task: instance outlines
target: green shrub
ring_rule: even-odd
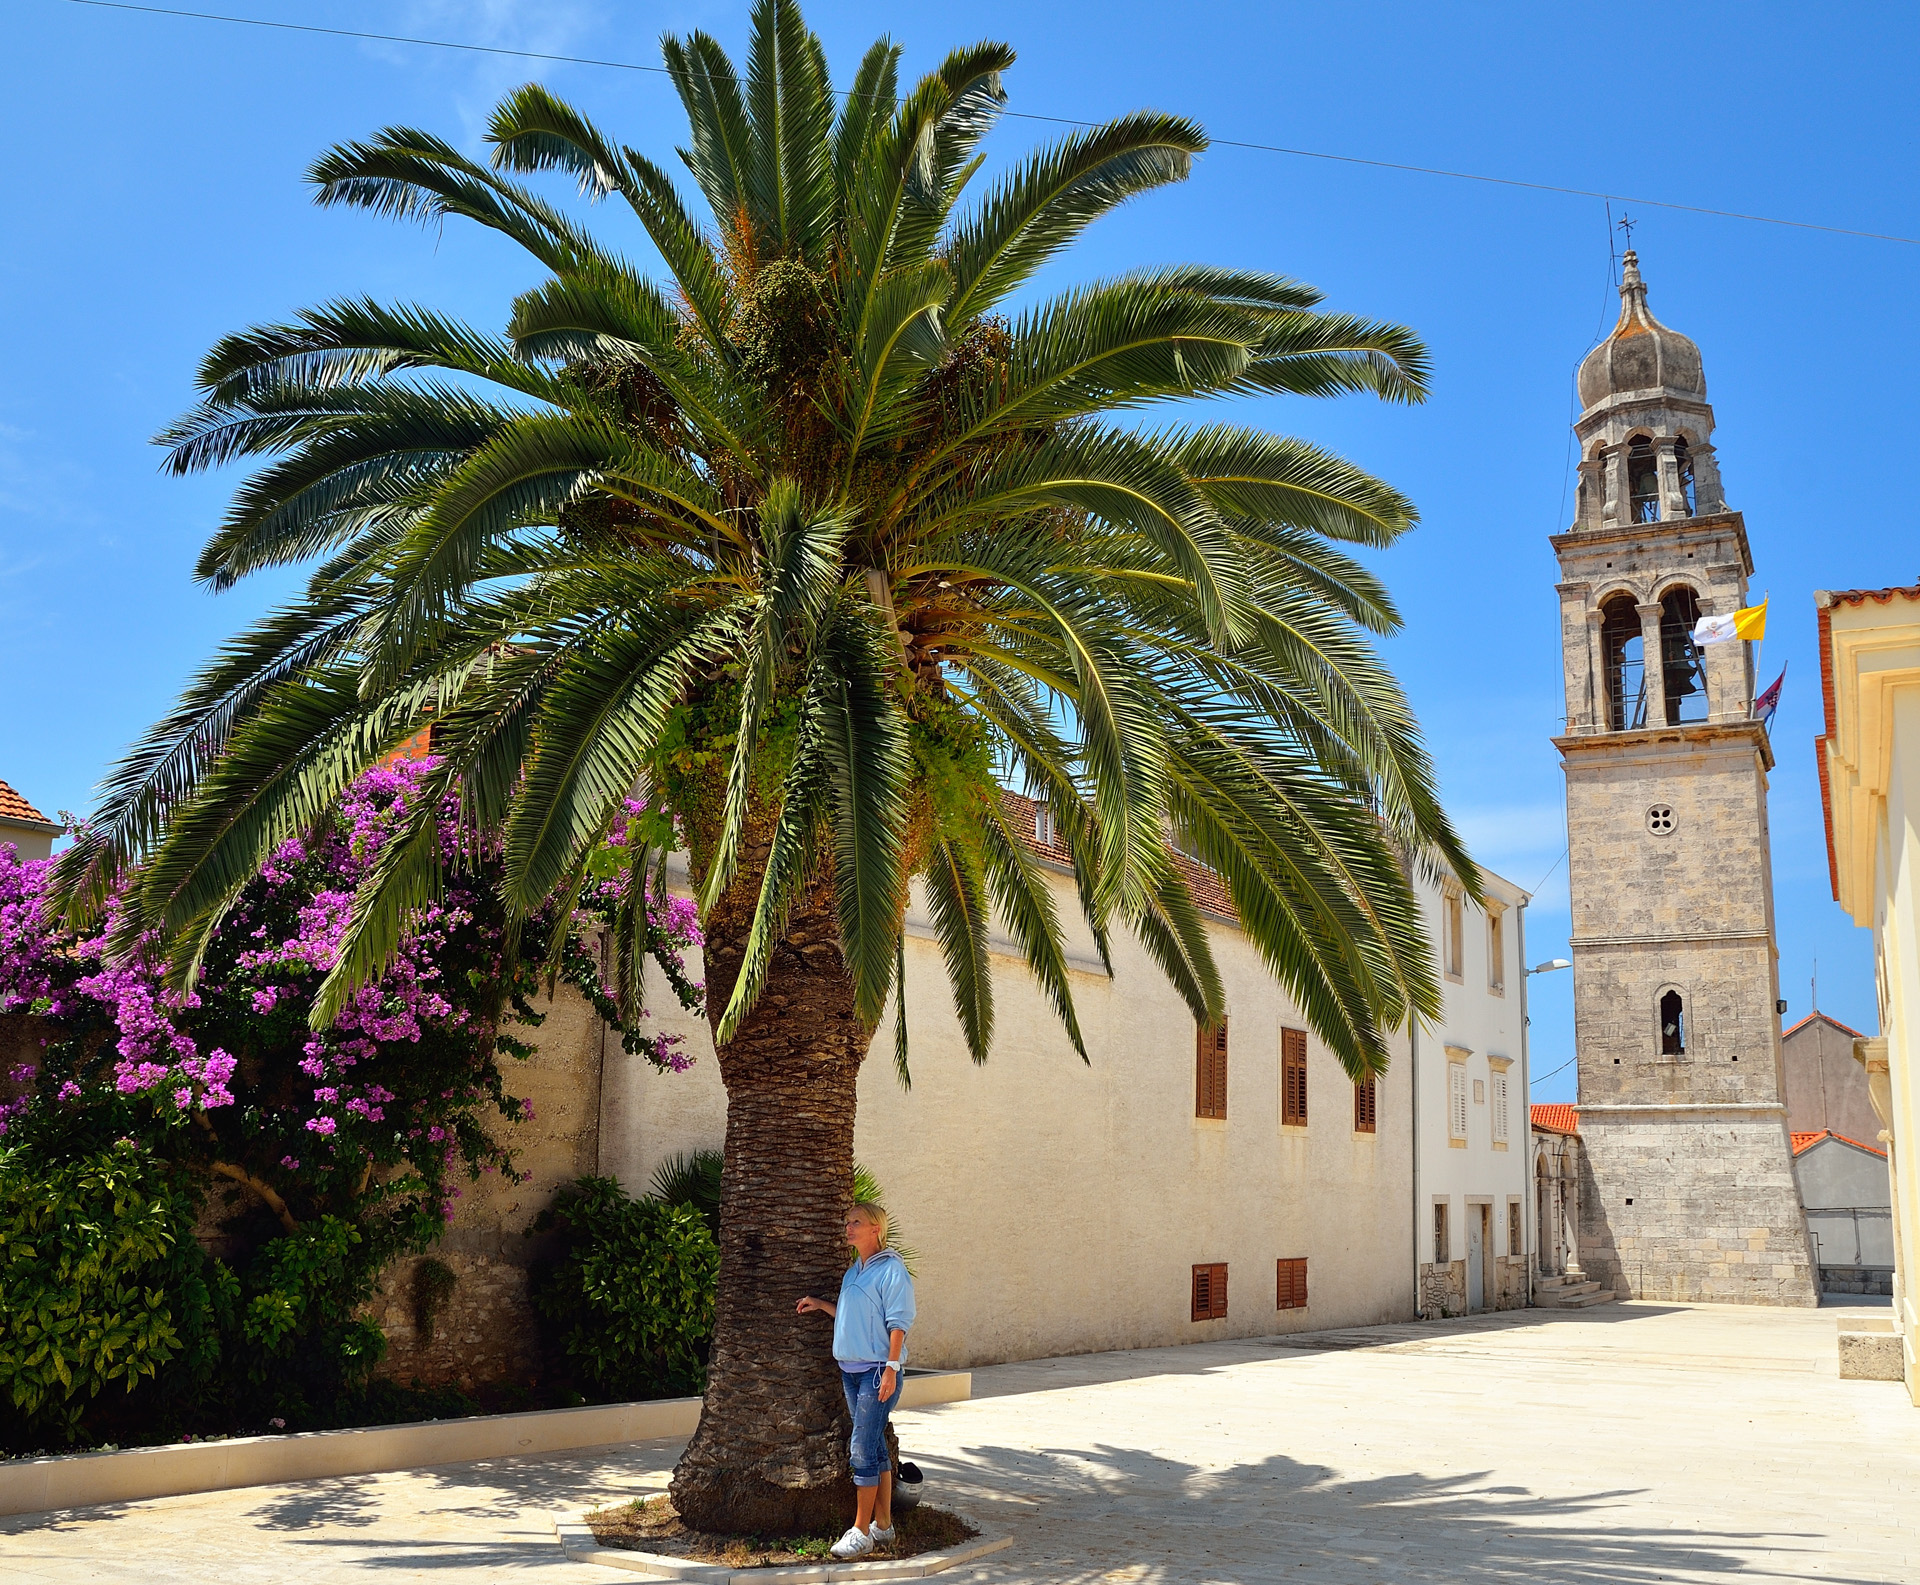
[[[228,1338],[227,1376],[234,1410],[242,1420],[260,1420],[271,1414],[303,1426],[339,1421],[345,1407],[362,1393],[387,1344],[380,1327],[357,1313],[373,1295],[379,1269],[378,1256],[370,1252],[359,1228],[329,1214],[263,1244],[238,1272],[243,1304],[237,1335]]]
[[[208,1263],[192,1237],[196,1200],[177,1173],[130,1140],[62,1164],[33,1161],[21,1150],[0,1151],[0,1396],[12,1410],[9,1443],[69,1445],[82,1437],[81,1420],[108,1387],[163,1386],[176,1395],[205,1383],[219,1357],[220,1312],[231,1312],[234,1285]]]
[[[713,1328],[719,1254],[707,1222],[694,1207],[630,1198],[612,1178],[587,1177],[564,1189],[540,1225],[559,1225],[564,1234],[564,1253],[535,1280],[534,1301],[583,1390],[605,1401],[699,1393],[704,1387],[706,1356]]]

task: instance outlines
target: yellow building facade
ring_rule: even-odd
[[[1920,585],[1911,587],[1817,593],[1826,730],[1817,744],[1834,896],[1860,927],[1872,929],[1881,1034],[1855,1043],[1855,1057],[1864,1064],[1892,1179],[1895,1256],[1894,1325],[1901,1338],[1905,1383],[1920,1405],[1920,951]]]

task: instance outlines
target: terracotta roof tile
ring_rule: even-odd
[[[1173,855],[1175,865],[1187,883],[1201,912],[1238,927],[1238,916],[1220,876],[1198,861],[1177,852]],[[1070,869],[1072,861],[1065,844],[1057,839],[1047,845],[1036,841],[1036,819],[1039,802],[1004,789],[1001,794],[1004,807],[1015,829],[1032,851],[1046,861]]]
[[[1536,1103],[1531,1106],[1530,1111],[1532,1126],[1547,1132],[1571,1135],[1578,1135],[1577,1106],[1564,1103]]]
[[[1831,1138],[1884,1158],[1886,1152],[1876,1146],[1867,1144],[1830,1130],[1807,1132],[1793,1132],[1790,1136],[1792,1154],[1797,1156],[1823,1140]]]
[[[1830,604],[1861,605],[1870,600],[1878,604],[1889,604],[1895,597],[1920,601],[1920,582],[1913,586],[1896,586],[1878,589],[1861,589],[1841,591],[1822,591]]]
[[[1814,1012],[1804,1016],[1789,1028],[1783,1031],[1783,1039],[1790,1036],[1809,1023],[1817,1019],[1823,1020],[1837,1029],[1855,1038],[1867,1038],[1863,1033],[1824,1013]]]
[[[7,783],[0,780],[0,819],[34,822],[44,825],[54,824]]]

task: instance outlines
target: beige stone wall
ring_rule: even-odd
[[[939,955],[917,906],[909,920],[906,981],[914,1085],[903,1091],[891,1070],[891,1011],[860,1080],[856,1154],[879,1178],[917,1258],[920,1318],[909,1345],[917,1363],[946,1366],[1389,1321],[1412,1313],[1410,1084],[1404,1058],[1382,1082],[1377,1135],[1353,1132],[1352,1085],[1317,1040],[1309,1041],[1309,1127],[1282,1128],[1279,1110],[1279,1029],[1305,1026],[1244,936],[1223,923],[1210,930],[1229,996],[1230,1040],[1227,1119],[1196,1119],[1192,1018],[1141,947],[1122,932],[1114,938],[1116,978],[1108,981],[1084,936],[1073,944],[1074,992],[1092,1063],[1081,1063],[1027,971],[1004,949],[995,953],[998,1040],[990,1061],[975,1067],[962,1046]],[[605,1157],[629,1188],[642,1189],[663,1157],[723,1141],[725,1101],[703,1024],[675,1017],[700,1057],[693,1072],[667,1076],[610,1056]],[[1229,1264],[1229,1312],[1223,1320],[1190,1320],[1191,1266]],[[1309,1305],[1276,1309],[1275,1261],[1300,1256],[1309,1259]],[[1055,880],[1062,916],[1078,916],[1067,877]]]
[[[1580,1258],[1585,1277],[1626,1297],[1712,1303],[1816,1304],[1808,1245],[1781,1117],[1709,1108],[1687,1114],[1608,1112],[1583,1106]]]
[[[1770,866],[1765,855],[1766,780],[1751,737],[1701,728],[1617,747],[1584,744],[1566,756],[1576,969],[1576,1039],[1582,1061],[1581,1104],[1615,1101],[1781,1102]],[[1682,992],[1688,1012],[1687,1052],[1678,1058],[1660,1056],[1659,997],[1669,986]],[[1674,829],[1665,835],[1648,830],[1647,811],[1657,804],[1672,808]]]
[[[388,1336],[388,1353],[378,1373],[397,1380],[463,1386],[536,1380],[544,1367],[527,1287],[527,1267],[544,1253],[548,1240],[528,1234],[534,1219],[563,1184],[600,1170],[600,1100],[604,1045],[626,1061],[582,997],[563,987],[533,1038],[539,1055],[523,1063],[502,1057],[507,1091],[533,1102],[533,1120],[515,1125],[496,1118],[495,1127],[517,1153],[516,1170],[533,1175],[526,1183],[508,1183],[496,1174],[484,1174],[477,1183],[463,1183],[454,1219],[440,1245],[429,1254],[452,1270],[457,1281],[433,1325],[430,1345],[415,1325],[416,1259],[402,1260],[385,1272],[371,1313]]]

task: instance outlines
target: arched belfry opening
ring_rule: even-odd
[[[1670,988],[1663,993],[1659,1000],[1660,1053],[1664,1056],[1683,1056],[1686,1051],[1686,1014],[1684,997],[1679,990]]]
[[[1609,731],[1636,730],[1646,724],[1646,689],[1644,639],[1636,602],[1631,594],[1621,593],[1604,604],[1601,637],[1605,671]]]
[[[1659,469],[1651,438],[1642,433],[1629,438],[1627,464],[1630,502],[1630,520],[1636,523],[1654,523],[1661,519]]]
[[[1677,478],[1686,516],[1691,517],[1697,515],[1697,484],[1692,454],[1686,439],[1683,435],[1676,438],[1674,450]]]
[[[1700,618],[1698,598],[1692,588],[1680,586],[1668,591],[1661,599],[1661,656],[1666,725],[1676,725],[1707,720],[1709,713],[1707,682],[1701,655],[1691,634]]]

